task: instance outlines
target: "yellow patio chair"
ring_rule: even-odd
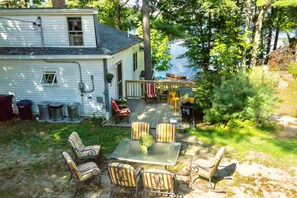
[[[70,144],[75,155],[76,159],[76,163],[77,163],[82,160],[83,161],[91,159],[94,159],[96,162],[98,158],[100,158],[101,153],[100,150],[100,146],[98,145],[85,146],[81,140],[77,132],[72,132],[68,139],[68,141]]]
[[[216,184],[212,185],[212,180],[211,180],[213,176],[217,170],[220,162],[225,152],[225,147],[221,147],[216,154],[214,158],[211,162],[205,162],[205,160],[196,160],[192,165],[192,169],[198,176],[193,180],[193,184],[194,183],[196,179],[200,177],[200,176],[209,180],[209,185],[210,183],[211,188],[215,189],[215,185]]]
[[[135,197],[137,197],[138,189],[141,178],[141,172],[142,168],[140,168],[137,170],[133,169],[135,168],[130,165],[119,162],[110,162],[108,165],[108,170],[110,179],[112,186],[111,194],[109,195],[112,195],[113,190],[115,186],[119,186],[127,188],[135,188]]]
[[[158,97],[156,93],[155,84],[156,83],[145,83],[145,101],[146,103],[148,99],[155,99],[153,100],[157,101],[157,97]]]
[[[89,180],[95,176],[99,175],[99,183],[101,180],[101,176],[100,174],[101,172],[97,165],[93,162],[90,162],[82,164],[78,166],[77,167],[71,156],[66,152],[62,152],[63,159],[65,160],[65,164],[66,164],[71,173],[70,180],[69,178],[68,185],[69,185],[72,178],[73,176],[77,182],[77,186],[75,194],[75,198],[81,184],[82,185],[85,181]]]
[[[156,142],[175,142],[175,125],[167,123],[161,123],[156,126]]]
[[[176,196],[175,195],[177,181],[176,183],[176,175],[167,171],[163,170],[151,170],[147,169],[149,170],[143,170],[142,173],[143,182],[145,195],[146,198],[149,192],[155,193],[168,195],[172,197]]]
[[[132,122],[131,129],[131,139],[134,140],[139,140],[142,135],[145,134],[149,134],[150,127],[149,123],[143,122]]]

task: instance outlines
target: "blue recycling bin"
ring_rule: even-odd
[[[21,120],[31,120],[32,118],[32,104],[33,104],[31,100],[21,100],[15,104],[18,106],[19,116]]]

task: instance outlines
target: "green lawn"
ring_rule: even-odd
[[[234,158],[242,162],[247,161],[260,163],[267,166],[277,167],[296,166],[297,162],[297,133],[283,136],[282,133],[275,130],[263,129],[259,129],[252,126],[252,125],[247,124],[242,128],[232,129],[224,127],[220,127],[216,128],[212,127],[202,128],[198,128],[194,130],[189,131],[190,135],[195,135],[201,141],[206,143],[210,145],[222,146],[226,146],[228,149],[227,155],[232,158]],[[260,152],[261,156],[258,155]]]

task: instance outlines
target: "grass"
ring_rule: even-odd
[[[277,102],[277,107],[275,112],[278,114],[283,114],[295,117],[297,117],[297,107],[296,103],[297,99],[297,81],[296,79],[294,80],[287,80],[288,84],[288,87],[284,89],[279,89],[277,94],[279,99],[278,104]]]
[[[46,151],[51,148],[54,149],[68,149],[69,147],[67,140],[71,132],[76,131],[78,132],[85,145],[98,144],[102,146],[102,150],[103,154],[112,152],[115,147],[122,139],[127,138],[129,133],[129,129],[125,128],[106,128],[101,126],[100,123],[101,121],[97,119],[87,119],[82,122],[77,124],[40,123],[36,121],[26,121],[14,120],[5,123],[1,123],[0,128],[0,147],[4,146],[10,143],[14,144],[22,148],[22,150],[28,150],[32,153],[36,153]]]
[[[297,134],[289,139],[283,139],[278,136],[279,132],[275,130],[267,129],[261,129],[254,127],[248,123],[246,123],[244,128],[234,128],[218,127],[196,128],[195,130],[191,130],[189,133],[198,137],[199,140],[208,144],[208,145],[227,146],[230,152],[229,153],[230,157],[238,158],[240,162],[247,161],[252,161],[260,163],[266,165],[274,167],[280,167],[295,166],[297,163]]]

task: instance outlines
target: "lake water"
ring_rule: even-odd
[[[184,54],[187,50],[188,49],[182,46],[181,47],[182,41],[176,41],[171,44],[171,48],[170,52],[172,56],[172,60],[170,62],[172,66],[168,71],[164,72],[155,72],[155,77],[158,78],[162,78],[166,77],[166,73],[174,74],[175,75],[185,76],[190,80],[194,78],[196,74],[196,69],[191,68],[187,67],[188,62],[186,58],[179,59],[178,56]]]

